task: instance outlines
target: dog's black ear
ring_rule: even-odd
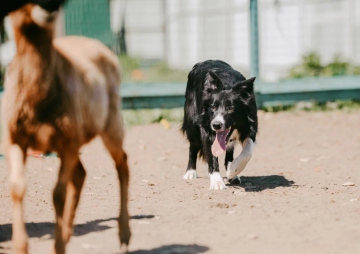
[[[205,82],[204,91],[208,93],[212,93],[214,92],[223,90],[224,86],[223,83],[219,77],[213,71],[209,71],[206,78]]]
[[[239,94],[245,104],[247,104],[254,95],[254,82],[256,78],[257,77],[254,77],[247,80],[242,81],[236,84],[232,89],[233,92]]]

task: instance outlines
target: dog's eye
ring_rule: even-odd
[[[211,108],[212,111],[216,111],[216,106],[214,105],[212,105]]]
[[[232,112],[234,111],[234,106],[229,106],[228,108],[227,106],[227,111]]]

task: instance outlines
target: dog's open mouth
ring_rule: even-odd
[[[212,145],[211,151],[212,149],[212,154],[216,157],[220,156],[226,149],[227,138],[231,128],[227,128],[229,129],[216,131],[216,137]]]

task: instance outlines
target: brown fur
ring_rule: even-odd
[[[45,152],[56,151],[61,159],[61,164],[58,181],[54,190],[53,199],[56,212],[55,243],[55,253],[63,253],[72,233],[74,216],[86,174],[78,155],[80,147],[98,135],[103,138],[104,142],[115,162],[121,186],[121,210],[119,218],[119,235],[121,243],[128,244],[130,238],[129,219],[127,205],[129,174],[126,154],[123,149],[123,130],[122,119],[118,109],[120,101],[118,94],[120,81],[118,59],[109,49],[97,41],[81,37],[66,37],[54,39],[54,21],[50,13],[43,23],[39,24],[32,15],[35,5],[29,4],[11,14],[17,46],[17,54],[8,69],[5,82],[5,92],[2,107],[3,127],[3,138],[6,154],[11,170],[10,185],[13,202],[13,245],[16,253],[27,253],[27,236],[24,225],[22,201],[25,191],[24,165],[26,158],[26,150],[30,148]]]

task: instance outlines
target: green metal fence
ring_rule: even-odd
[[[323,102],[331,100],[347,100],[360,99],[360,76],[315,77],[311,78],[293,79],[274,82],[263,82],[260,77],[259,44],[258,9],[258,0],[249,0],[250,34],[250,74],[257,77],[256,84],[257,99],[259,106],[272,106],[289,105],[294,104],[299,101],[312,101]],[[113,41],[113,37],[110,26],[110,21],[109,0],[71,0],[65,7],[65,26],[67,35],[80,35],[98,39],[110,47]],[[121,85],[121,94],[123,98],[123,108],[129,109],[152,108],[163,108],[182,107],[184,103],[184,97],[186,85],[184,81],[179,83],[126,83]]]
[[[286,80],[274,83],[268,82],[256,82],[255,86],[257,103],[259,107],[291,105],[295,104],[300,101],[308,101],[321,102],[340,100],[360,100],[360,76],[338,76],[336,77],[321,77],[297,79]],[[121,93],[123,100],[123,109],[130,109],[153,108],[168,108],[183,107],[185,99],[184,95],[185,93],[186,83],[139,83],[137,84],[125,83],[121,85]]]
[[[113,35],[110,26],[110,8],[108,0],[72,0],[67,2],[67,3],[64,7],[65,31],[66,35],[79,35],[97,39],[104,43],[106,45],[110,47],[113,41]]]

